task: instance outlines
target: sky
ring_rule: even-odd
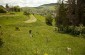
[[[55,3],[58,1],[56,0],[0,0],[0,5],[6,6],[4,5],[9,4],[11,6],[19,5],[21,7],[26,7],[24,6],[32,7],[36,7],[44,4]]]

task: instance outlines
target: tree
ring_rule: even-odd
[[[22,9],[18,6],[12,6],[14,7],[10,7],[10,11],[15,12],[20,12],[21,10]]]
[[[68,0],[68,11],[67,16],[68,14],[69,21],[71,24],[72,25],[79,26],[79,24],[81,24],[85,25],[84,19],[85,21],[84,17],[85,19],[85,0]]]
[[[85,21],[84,23],[85,17],[85,1],[83,0],[68,0],[68,3],[65,5],[63,2],[63,0],[60,2],[60,0],[59,1],[59,9],[58,7],[59,11],[58,9],[57,21],[56,19],[57,25],[65,25],[63,26],[68,25],[80,26],[78,25],[81,24],[85,25]],[[66,9],[66,7],[67,7],[67,8]]]
[[[8,12],[10,8],[9,7],[7,3],[6,5],[6,9]]]
[[[64,4],[62,0],[59,4],[57,16],[55,20],[56,22],[57,27],[61,26],[61,25],[65,26],[68,25],[68,20],[66,16],[66,9]]]
[[[85,20],[84,22],[85,18],[85,0],[77,0],[77,8],[78,18],[81,24],[82,23],[84,26],[85,24]]]
[[[15,12],[20,12],[20,7],[18,6],[14,6],[13,8]]]
[[[7,12],[5,8],[1,5],[0,8],[0,13],[6,13]]]
[[[8,4],[6,4],[6,8],[9,8]]]
[[[59,6],[57,16],[55,20],[56,21],[56,25],[60,30],[68,32],[70,29],[70,32],[74,33],[75,35],[75,33],[79,34],[80,33],[81,35],[82,29],[80,25],[81,23],[83,27],[83,24],[85,27],[85,0],[68,0],[68,2],[67,3],[63,3],[63,0],[59,0]],[[68,26],[73,26],[73,28],[72,29]]]

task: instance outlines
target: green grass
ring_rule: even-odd
[[[83,38],[73,36],[66,34],[62,34],[54,31],[54,28],[52,26],[48,26],[46,25],[44,19],[46,17],[43,17],[39,15],[33,15],[38,19],[37,22],[28,24],[23,22],[23,21],[27,20],[27,17],[22,14],[23,13],[19,13],[15,15],[19,15],[17,16],[8,16],[8,15],[0,17],[0,25],[3,27],[1,28],[0,29],[0,33],[2,30],[3,34],[3,35],[0,36],[0,39],[1,37],[4,43],[2,48],[1,46],[0,49],[0,55],[36,55],[36,52],[38,52],[38,54],[37,55],[44,55],[46,53],[49,55],[67,55],[69,54],[66,49],[68,47],[70,47],[72,49],[70,54],[73,55],[85,55],[85,39]],[[30,37],[29,32],[30,28],[32,31],[33,37]],[[20,31],[16,31],[15,28],[17,25],[20,29]]]

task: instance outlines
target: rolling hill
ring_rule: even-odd
[[[48,4],[45,4],[38,7],[22,7],[22,10],[25,10],[23,11],[28,10],[50,10],[54,11],[57,6],[57,3],[52,3]]]

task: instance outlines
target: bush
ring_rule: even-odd
[[[60,25],[58,29],[59,33],[60,32],[64,31],[64,29],[63,25]]]
[[[51,16],[52,15],[47,15],[45,20],[47,25],[48,25],[52,26],[52,22],[53,20]]]
[[[0,29],[2,27],[0,24]]]
[[[26,11],[24,11],[24,15],[30,15],[30,13]]]
[[[18,6],[14,6],[13,8],[15,12],[20,12],[20,7]]]
[[[5,8],[2,6],[0,6],[0,13],[6,13],[7,12]]]
[[[81,30],[79,26],[78,28],[77,25],[74,29],[72,34],[75,35],[80,35],[81,34]]]
[[[82,32],[82,34],[85,34],[85,27],[83,27]]]
[[[20,31],[19,27],[15,27],[15,29],[16,31]]]
[[[64,26],[62,25],[58,26],[58,31],[61,32],[68,33],[74,35],[81,35],[81,36],[85,35],[85,27],[81,24],[78,26]]]
[[[74,31],[76,32],[74,34],[78,35],[82,35],[83,34],[85,30],[82,24],[78,25],[80,26],[76,26]]]
[[[14,12],[10,12],[10,14],[15,15],[15,13]]]
[[[82,29],[80,27],[76,26],[68,26],[70,27],[65,27],[64,30],[65,33],[69,33],[75,35],[81,35]]]
[[[7,11],[3,9],[0,9],[0,13],[6,13]]]
[[[64,32],[67,33],[74,34],[74,31],[75,27],[73,26],[66,26],[68,27],[64,27]]]
[[[3,43],[2,39],[0,37],[0,47],[2,47]]]

